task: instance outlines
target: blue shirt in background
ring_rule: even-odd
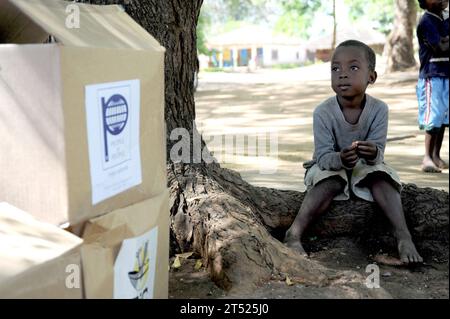
[[[417,28],[417,35],[419,43],[420,71],[419,78],[444,77],[449,77],[449,52],[448,50],[444,52],[440,51],[438,45],[442,37],[445,37],[449,35],[449,20],[448,16],[444,19],[435,14],[431,13],[427,11],[422,17]]]

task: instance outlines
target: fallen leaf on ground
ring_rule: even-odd
[[[199,260],[197,260],[195,265],[194,268],[195,270],[199,270],[202,266],[202,262],[199,258]]]
[[[289,277],[290,276],[286,276],[286,283],[288,286],[292,286],[293,284],[293,283]]]
[[[194,252],[185,252],[187,253],[178,254],[174,255],[177,257],[186,259],[190,257],[193,253]]]
[[[172,265],[173,268],[177,269],[181,267],[181,265],[180,258],[177,256],[174,261]]]

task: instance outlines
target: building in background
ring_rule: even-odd
[[[279,64],[304,64],[307,60],[306,48],[300,39],[294,38],[281,34],[275,34],[270,30],[259,26],[251,25],[239,28],[229,32],[211,37],[207,42],[207,46],[211,51],[210,62],[210,66],[219,67],[234,67],[249,66],[268,67]]]
[[[338,26],[336,40],[336,45],[344,41],[352,39],[361,41],[370,46],[374,50],[376,54],[382,54],[386,40],[386,36],[382,33],[368,26],[362,25],[354,25]],[[307,44],[307,49],[308,53],[314,56],[316,60],[318,60],[326,62],[330,60],[333,51],[332,47],[332,30],[323,36],[310,39]]]

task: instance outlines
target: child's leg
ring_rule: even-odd
[[[394,230],[394,236],[396,237],[398,245],[398,249],[401,260],[405,263],[413,263],[422,262],[423,260],[417,251],[407,227],[402,206],[400,194],[394,186],[389,182],[389,178],[387,174],[381,172],[370,174],[365,181],[371,190],[374,199],[388,218],[392,225]]]
[[[303,254],[306,254],[300,241],[304,232],[310,223],[327,210],[333,199],[336,196],[344,190],[346,183],[340,176],[333,176],[319,182],[311,189],[307,192],[303,201],[300,209],[293,223],[286,233],[284,241],[288,247],[292,248]]]
[[[436,140],[434,148],[433,147],[432,157],[434,164],[441,169],[446,169],[448,168],[448,164],[443,161],[440,157],[440,152],[444,136],[445,130],[445,126],[442,126],[436,135]]]
[[[433,131],[426,131],[425,134],[425,155],[423,159],[422,165],[422,169],[424,172],[435,173],[440,173],[441,171],[437,165],[433,162],[433,154],[434,154],[437,143],[438,135]]]

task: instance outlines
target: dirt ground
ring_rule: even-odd
[[[369,265],[377,265],[379,269],[379,285],[387,291],[391,298],[402,299],[449,299],[448,261],[430,258],[422,265],[411,268],[386,265],[377,263],[365,244],[354,238],[347,238],[343,237],[332,241],[324,241],[315,244],[315,249],[310,252],[310,258],[317,260],[325,266],[336,270],[349,271],[355,271],[366,278],[371,272],[365,268]],[[322,287],[315,287],[298,284],[288,285],[285,281],[271,280],[259,287],[254,293],[250,294],[236,292],[228,293],[222,290],[209,280],[208,274],[204,267],[198,270],[194,270],[196,259],[184,259],[180,268],[171,268],[169,278],[169,298],[180,299],[247,299],[365,299],[369,298],[369,289],[360,283],[355,283]],[[396,256],[392,250],[388,252],[378,252],[383,256]],[[171,258],[172,265],[175,258]]]
[[[196,94],[197,126],[207,142],[218,136],[248,136],[276,132],[278,144],[277,151],[264,155],[252,155],[249,146],[231,148],[220,155],[221,145],[207,143],[223,166],[239,171],[244,179],[254,185],[304,191],[303,180],[304,171],[301,163],[311,158],[313,147],[311,111],[323,100],[332,94],[328,78],[329,65],[323,64],[308,67],[288,70],[260,70],[250,73],[243,72],[227,73],[200,73],[199,87]],[[367,278],[366,267],[370,264],[376,264],[380,271],[380,285],[394,298],[449,298],[448,265],[448,252],[438,256],[426,256],[424,265],[412,268],[385,265],[375,260],[375,255],[397,256],[394,250],[374,251],[375,246],[356,238],[339,238],[331,242],[313,238],[306,245],[310,251],[310,257],[319,261],[328,267],[339,270],[353,270]],[[385,101],[390,107],[390,120],[385,160],[396,169],[404,183],[413,183],[421,187],[432,187],[448,191],[448,169],[439,174],[426,174],[420,171],[420,164],[423,154],[423,133],[418,130],[416,122],[417,108],[415,93],[416,69],[408,72],[386,75],[380,72],[377,83],[369,89],[368,93]],[[308,287],[299,284],[289,285],[284,281],[272,280],[264,284],[253,295],[234,293],[228,294],[217,287],[210,281],[204,268],[194,269],[196,259],[192,256],[188,259],[182,259],[181,267],[170,269],[169,298],[285,298],[368,298],[365,290],[351,285],[326,287]],[[447,130],[442,148],[442,157],[446,162],[449,158],[449,136]],[[273,168],[267,175],[267,167]]]

